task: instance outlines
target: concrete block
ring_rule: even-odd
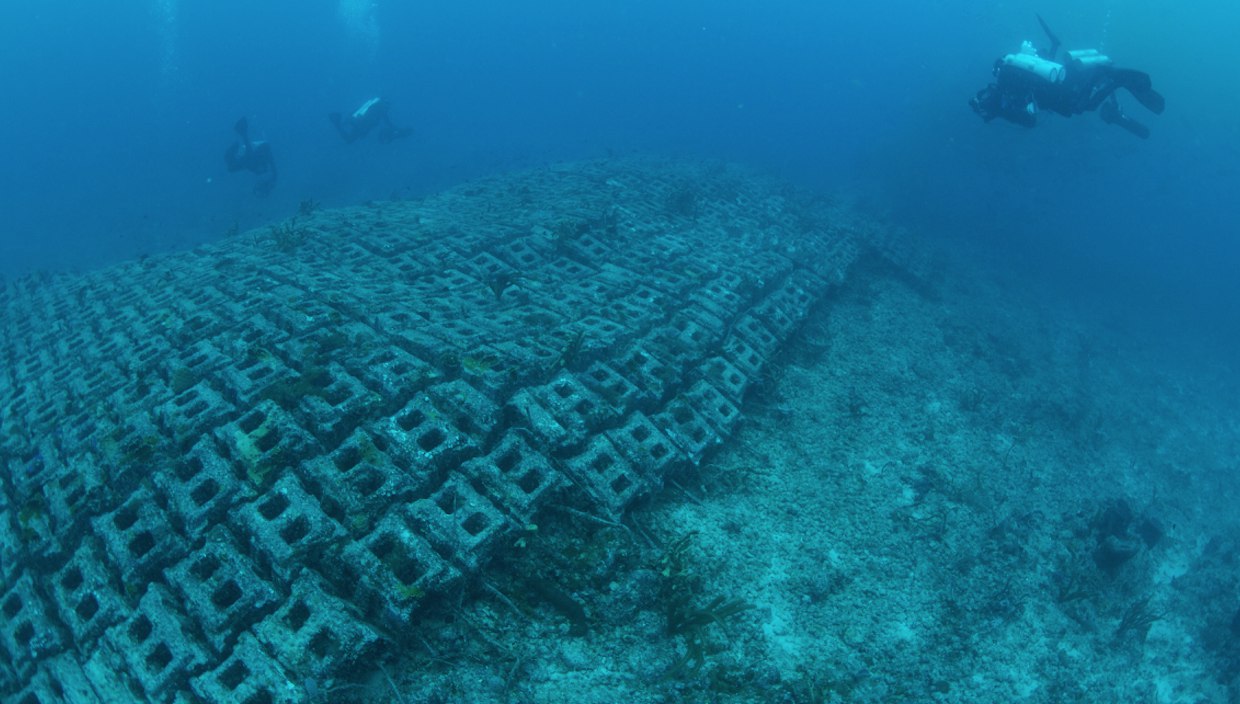
[[[539,508],[554,497],[566,484],[566,478],[555,470],[546,458],[531,447],[518,430],[506,434],[487,455],[475,458],[462,463],[461,470],[475,486],[481,487],[483,495],[508,515],[519,527],[531,523]]]
[[[212,655],[197,642],[179,599],[165,586],[157,583],[150,585],[130,618],[108,630],[106,636],[114,651],[123,658],[129,676],[146,696],[155,701],[163,701],[187,685],[189,678],[212,662]]]
[[[294,681],[275,659],[270,656],[253,634],[244,632],[229,657],[212,669],[192,679],[189,685],[197,696],[208,702],[225,702],[243,704],[303,704],[311,699],[304,686],[304,681]]]
[[[286,583],[304,568],[316,569],[324,559],[336,559],[335,548],[346,536],[345,530],[325,514],[316,498],[304,490],[294,475],[284,476],[260,497],[234,509],[233,515],[240,531],[245,535],[244,544],[246,554],[255,556],[261,563],[263,571],[272,573]]]
[[[181,558],[188,550],[181,535],[170,529],[169,517],[158,506],[153,495],[148,489],[142,488],[134,493],[116,509],[91,520],[94,530],[119,573],[127,595],[132,592],[138,594],[165,568]]]
[[[220,525],[207,534],[205,544],[181,562],[167,570],[167,578],[182,596],[185,609],[204,632],[206,640],[216,652],[223,653],[232,645],[239,634],[261,618],[262,614],[280,600],[280,595],[274,587],[258,575],[229,533]]]

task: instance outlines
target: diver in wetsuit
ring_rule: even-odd
[[[233,127],[239,139],[229,146],[224,155],[227,168],[230,173],[246,170],[260,176],[253,189],[255,195],[262,197],[268,195],[274,187],[277,179],[277,171],[270,144],[266,141],[251,141],[248,134],[248,119],[242,116]]]
[[[1038,111],[1049,110],[1068,117],[1097,109],[1104,122],[1117,125],[1142,139],[1150,136],[1149,128],[1124,113],[1115,93],[1118,88],[1125,88],[1144,106],[1155,114],[1161,114],[1165,106],[1164,97],[1152,89],[1149,75],[1140,71],[1115,67],[1109,57],[1092,49],[1066,52],[1066,60],[1062,63],[1055,61],[1060,42],[1039,15],[1039,22],[1051,41],[1051,47],[1041,50],[1035,49],[1031,42],[1023,42],[1020,53],[1007,55],[994,62],[995,81],[977,93],[969,105],[987,122],[999,118],[1028,127],[1036,126]]]
[[[367,101],[353,113],[347,116],[336,113],[329,114],[330,121],[346,143],[351,143],[364,137],[377,127],[379,128],[378,137],[381,143],[387,143],[406,136],[412,133],[412,128],[394,126],[390,117],[390,103],[384,99],[376,97]]]

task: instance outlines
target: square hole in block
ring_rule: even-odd
[[[164,670],[172,660],[173,656],[166,643],[160,642],[156,646],[148,655],[146,659],[147,666],[153,671],[158,672]]]
[[[517,448],[510,448],[502,454],[496,459],[495,464],[497,468],[501,473],[506,474],[516,467],[521,458],[521,454]]]
[[[542,482],[542,475],[536,470],[530,470],[523,475],[517,482],[519,488],[526,493],[530,494],[537,490]]]
[[[33,639],[35,634],[35,629],[30,621],[23,621],[14,632],[14,637],[17,643],[23,647],[27,647]]]
[[[219,676],[220,683],[227,689],[231,691],[240,686],[250,675],[250,670],[244,663],[239,660],[234,660]]]
[[[425,422],[425,414],[416,409],[397,417],[397,422],[400,427],[407,432],[419,426]]]
[[[487,516],[482,513],[474,513],[467,518],[461,525],[464,530],[472,536],[477,535],[487,528],[490,522]]]
[[[268,452],[278,444],[281,438],[277,429],[273,428],[255,441],[255,446],[262,452]]]
[[[311,653],[315,655],[318,659],[322,659],[335,652],[337,648],[336,640],[328,629],[324,628],[319,630],[311,640],[308,647]]]
[[[632,481],[625,475],[621,475],[612,481],[610,486],[615,494],[620,495],[633,485]]]
[[[155,545],[155,540],[151,532],[143,530],[129,542],[128,548],[132,556],[139,558],[145,556]]]
[[[190,457],[176,465],[175,470],[178,479],[183,483],[187,482],[204,469],[201,460],[197,457]]]
[[[114,515],[113,520],[114,525],[118,530],[123,531],[131,527],[138,519],[138,511],[136,506],[130,505],[123,508]]]
[[[299,516],[280,531],[280,535],[286,544],[293,545],[310,533],[310,522],[303,516]]]
[[[196,506],[203,506],[218,494],[220,487],[218,483],[212,478],[208,478],[199,484],[192,490],[190,496]]]
[[[285,616],[285,622],[293,632],[299,631],[304,625],[311,615],[310,611],[304,601],[298,599],[291,607]]]
[[[211,598],[212,603],[218,608],[225,609],[231,606],[235,603],[243,596],[240,588],[235,581],[229,579],[212,593]]]
[[[384,482],[384,475],[376,469],[368,469],[360,473],[351,484],[361,496],[367,497],[372,495],[380,489]]]
[[[267,417],[260,411],[254,411],[241,419],[238,423],[238,427],[242,432],[247,434],[251,433],[263,424]]]
[[[423,451],[430,452],[444,443],[447,438],[444,432],[438,428],[432,428],[419,436],[417,442],[419,446]]]
[[[62,587],[70,591],[76,590],[84,581],[81,570],[75,565],[70,568],[61,578]]]
[[[346,472],[352,469],[358,465],[362,458],[362,454],[358,447],[354,445],[349,445],[341,448],[334,456],[333,459],[335,465],[339,471]]]
[[[149,619],[144,614],[139,616],[130,624],[129,631],[129,635],[131,639],[137,643],[142,643],[149,637],[153,630],[153,626]]]
[[[207,581],[217,571],[220,566],[219,560],[210,554],[201,558],[191,567],[190,572],[195,578],[202,582]]]
[[[98,613],[99,605],[97,598],[93,594],[87,593],[79,602],[75,608],[75,612],[82,621],[88,622]]]
[[[266,520],[270,521],[274,520],[284,513],[290,504],[289,499],[283,494],[279,493],[275,493],[264,500],[258,507],[259,512]]]
[[[451,516],[456,511],[458,503],[458,496],[456,491],[453,487],[449,486],[443,489],[435,498],[435,502],[444,513]]]

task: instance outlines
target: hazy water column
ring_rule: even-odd
[[[377,54],[379,42],[379,28],[375,13],[374,3],[370,0],[340,0],[338,10],[345,27],[352,37],[360,43],[366,54],[367,60],[373,60]]]
[[[177,50],[179,29],[178,16],[179,0],[155,0],[154,13],[160,47],[160,73],[162,79],[166,84],[177,71]]]

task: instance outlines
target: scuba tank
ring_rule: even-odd
[[[1099,53],[1097,49],[1086,49],[1084,50],[1072,50],[1067,52],[1071,61],[1077,62],[1086,67],[1090,67],[1105,66],[1113,63],[1110,57],[1104,54]]]
[[[1009,54],[1003,57],[1002,61],[1004,65],[1013,67],[1033,74],[1053,84],[1061,83],[1064,79],[1065,69],[1063,65],[1038,56],[1036,50],[1031,42],[1025,40],[1022,44],[1020,53],[1014,54]]]

